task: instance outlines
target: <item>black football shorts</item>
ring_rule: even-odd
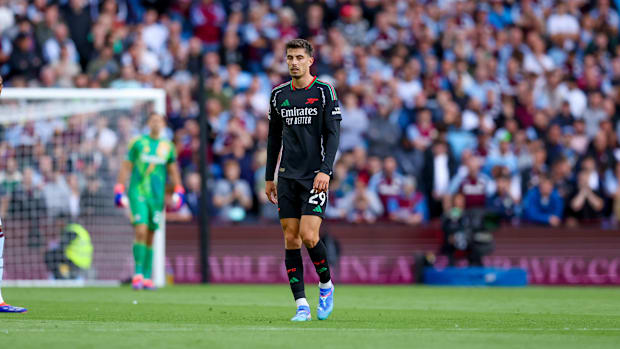
[[[313,186],[314,179],[292,179],[279,177],[277,185],[278,203],[278,210],[280,219],[287,218],[301,218],[302,215],[313,215],[325,218],[325,212],[328,196],[328,192],[314,193]]]

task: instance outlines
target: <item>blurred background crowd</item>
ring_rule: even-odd
[[[175,140],[189,203],[179,212],[168,215],[171,220],[191,220],[200,212],[199,140],[197,74],[205,75],[210,171],[209,212],[220,221],[276,220],[277,212],[264,195],[268,101],[271,88],[288,79],[284,48],[286,41],[298,37],[309,39],[316,49],[313,74],[335,85],[342,109],[340,148],[330,189],[328,217],[358,223],[392,220],[415,226],[441,216],[457,216],[467,209],[486,208],[513,224],[524,222],[546,225],[615,224],[620,218],[620,49],[618,1],[490,0],[356,0],[191,1],[107,0],[0,0],[0,71],[7,87],[162,88],[167,91],[168,136]],[[112,207],[111,186],[130,137],[141,131],[131,122],[131,116],[75,115],[68,118],[18,124],[0,124],[0,216],[8,211],[61,210],[76,215],[101,201]],[[67,203],[53,199],[66,194]],[[72,159],[72,145],[79,156]]]

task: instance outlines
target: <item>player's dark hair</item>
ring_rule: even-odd
[[[311,43],[305,39],[297,38],[298,39],[293,39],[287,42],[285,48],[286,52],[288,49],[292,49],[301,48],[305,49],[306,53],[311,57],[313,56],[313,47]]]

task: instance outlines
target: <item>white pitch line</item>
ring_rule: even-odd
[[[312,327],[308,328],[298,327],[268,327],[234,326],[230,327],[214,326],[198,326],[194,327],[164,328],[157,328],[157,332],[179,332],[224,331],[222,332],[243,330],[248,331],[289,331],[312,332],[398,332],[402,333],[419,332],[490,332],[542,332],[546,331],[575,332],[588,332],[592,331],[613,332],[620,332],[620,328],[519,328],[513,329],[491,328],[463,328],[459,327],[451,328],[421,328],[399,329],[355,328],[338,328]],[[129,328],[122,328],[96,327],[91,325],[85,331],[104,332],[151,332],[154,328],[145,328],[141,329]],[[7,334],[10,332],[45,332],[45,329],[29,329],[19,329],[3,330],[0,334]],[[55,328],[54,332],[63,331],[63,329]]]

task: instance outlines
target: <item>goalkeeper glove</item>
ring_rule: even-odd
[[[123,184],[119,183],[117,183],[114,188],[114,201],[116,206],[119,207],[126,207],[127,205],[127,198],[124,192],[125,192],[125,188]]]
[[[172,195],[172,209],[176,211],[180,209],[185,201],[185,191],[182,185],[176,185],[174,191]]]

